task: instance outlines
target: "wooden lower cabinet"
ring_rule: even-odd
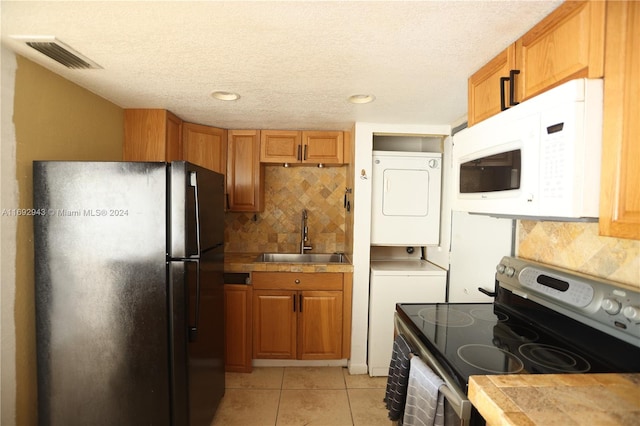
[[[340,359],[348,357],[348,343],[345,345],[345,327],[350,329],[351,295],[351,280],[345,280],[343,273],[326,273],[254,272],[252,279],[254,288],[253,297],[253,357],[259,359],[292,359],[309,360]],[[343,289],[346,281],[348,288],[346,294]]]
[[[252,300],[253,302],[251,285],[231,284],[224,284],[225,335],[225,370],[231,372],[242,372],[247,373],[252,371]]]
[[[342,346],[343,300],[342,291],[305,291],[299,293],[299,305],[297,347],[298,358],[305,360],[338,359],[342,357]]]
[[[254,311],[253,320],[253,357],[259,359],[263,358],[278,359],[296,359],[297,314],[295,304],[297,300],[296,292],[284,290],[255,290],[253,296],[253,307]]]

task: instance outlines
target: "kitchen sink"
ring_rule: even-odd
[[[307,253],[303,254],[289,253],[263,253],[256,258],[256,262],[303,263],[347,263],[344,255],[339,253],[329,254],[315,254]]]

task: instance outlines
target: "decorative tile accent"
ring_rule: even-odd
[[[346,186],[346,167],[328,167],[322,168],[302,166],[285,168],[281,166],[265,166],[265,210],[259,213],[243,213],[227,212],[225,219],[225,251],[238,253],[251,252],[270,252],[297,253],[300,249],[300,231],[302,210],[307,209],[308,213],[309,243],[313,248],[310,253],[322,253],[345,252],[345,221],[344,194]]]
[[[542,222],[526,220],[520,220],[518,224],[518,243],[517,256],[539,262],[553,265],[622,283],[640,289],[640,241],[598,236],[598,223],[552,222]]]

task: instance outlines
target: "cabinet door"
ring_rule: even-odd
[[[296,359],[296,334],[297,330],[296,319],[297,303],[296,292],[276,290],[254,290],[253,303],[254,314],[253,318],[254,322],[253,333],[254,340],[253,345],[253,357],[260,359]]]
[[[501,78],[510,76],[510,70],[515,69],[515,45],[511,45],[470,77],[468,81],[468,125],[471,126],[502,111],[501,105],[509,106],[508,99],[510,95],[509,84],[501,82]]]
[[[262,130],[260,138],[260,161],[266,163],[295,163],[300,161],[301,157],[301,133],[298,131],[276,130]]]
[[[640,2],[607,2],[606,53],[604,95],[603,139],[599,227],[601,235],[625,238],[640,239],[640,169],[637,164],[640,157],[640,105],[638,101],[640,97]]]
[[[230,284],[225,284],[224,288],[225,292],[224,306],[225,312],[225,370],[233,372],[252,372],[252,352],[251,348],[252,340],[252,287],[248,285]]]
[[[332,359],[340,359],[342,355],[343,300],[343,293],[339,291],[303,291],[298,293],[300,310],[298,318],[299,323],[298,342],[298,358],[305,360]]]
[[[517,78],[517,100],[522,101],[569,80],[577,78],[598,78],[603,77],[605,12],[606,3],[601,1],[566,1],[516,42],[516,67],[521,71]]]
[[[263,174],[264,168],[260,161],[260,145],[259,130],[228,130],[228,137],[227,191],[228,197],[228,210],[235,211],[257,212],[264,210],[264,197]]]
[[[303,151],[302,162],[306,163],[321,164],[343,164],[344,148],[343,132],[313,131],[303,131],[302,135]]]
[[[169,111],[160,109],[124,109],[124,134],[123,161],[169,161],[181,159],[181,132],[182,120]]]
[[[183,123],[183,159],[190,162],[220,173],[224,175],[226,172],[226,167],[227,139],[226,130],[207,126],[190,123]]]

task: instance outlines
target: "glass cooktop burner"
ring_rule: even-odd
[[[529,361],[542,367],[551,370],[559,372],[576,373],[583,373],[589,371],[591,367],[590,363],[582,357],[565,349],[545,344],[531,343],[526,343],[517,348],[520,354]]]
[[[473,317],[467,313],[453,309],[449,309],[445,306],[441,306],[439,307],[431,307],[425,308],[419,311],[418,316],[429,323],[449,327],[466,327],[472,325],[474,321]]]
[[[510,318],[507,314],[500,312],[494,312],[490,310],[477,308],[471,310],[470,313],[474,318],[486,321],[496,322],[495,321],[501,322],[505,322]]]
[[[493,346],[478,344],[469,344],[459,347],[457,351],[458,355],[463,361],[476,368],[487,372],[500,374],[517,373],[523,370],[524,366],[523,362],[516,356],[508,352]]]
[[[498,339],[506,344],[514,344],[518,345],[524,343],[534,342],[539,340],[539,335],[533,330],[527,327],[513,324],[507,324],[499,323],[495,325],[493,330],[494,338]]]

